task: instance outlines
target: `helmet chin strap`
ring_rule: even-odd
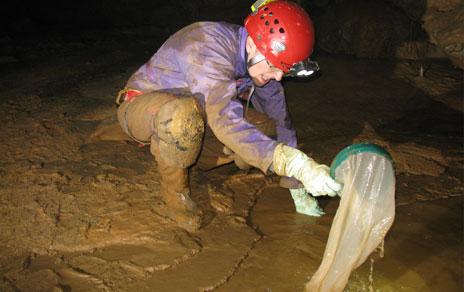
[[[261,53],[257,53],[255,56],[250,59],[247,63],[247,67],[249,68],[256,64],[265,60],[265,58]]]

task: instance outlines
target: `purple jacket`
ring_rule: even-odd
[[[219,140],[225,145],[240,156],[245,162],[266,172],[272,163],[274,149],[280,141],[296,148],[296,135],[289,118],[282,83],[273,80],[261,88],[256,87],[250,101],[255,109],[266,114],[276,121],[278,137],[276,141],[263,134],[243,118],[244,109],[241,103],[237,98],[237,94],[246,88],[243,84],[252,85],[251,80],[247,74],[245,45],[248,34],[244,28],[235,24],[208,22],[198,22],[190,25],[173,34],[149,60],[133,74],[127,83],[127,87],[145,92],[163,89],[186,88],[192,93],[198,96],[206,114],[208,125]],[[243,79],[242,86],[237,87],[237,79]]]

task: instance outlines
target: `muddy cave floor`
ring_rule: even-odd
[[[265,177],[258,171],[241,171],[231,165],[208,172],[191,171],[192,195],[205,214],[203,228],[195,233],[184,232],[163,216],[165,210],[159,193],[158,172],[148,149],[124,142],[91,142],[88,138],[100,121],[112,115],[115,109],[113,98],[133,71],[153,53],[160,40],[158,31],[124,30],[105,34],[94,32],[72,37],[60,35],[1,40],[15,50],[16,55],[1,57],[0,74],[1,142],[0,149],[0,291],[300,291],[319,265],[333,218],[339,201],[336,197],[319,200],[327,214],[319,219],[296,214],[288,191],[278,187],[276,177]],[[394,157],[397,177],[395,222],[385,241],[385,258],[374,256],[373,273],[370,259],[352,274],[346,291],[367,291],[371,283],[375,291],[458,291],[462,290],[463,219],[462,215],[463,171],[462,127],[462,72],[440,62],[358,60],[346,57],[321,55],[317,57],[323,70],[320,77],[309,82],[285,81],[285,87],[290,111],[299,136],[300,148],[321,162],[329,164],[338,151],[353,143],[368,140],[386,147]],[[423,79],[419,75],[420,65],[427,69]]]

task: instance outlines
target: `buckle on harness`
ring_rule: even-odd
[[[123,101],[132,102],[135,98],[135,97],[142,94],[143,92],[133,89],[125,88],[120,91],[119,92],[116,98],[116,104],[120,105]]]

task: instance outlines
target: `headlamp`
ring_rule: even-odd
[[[320,70],[318,63],[316,61],[312,61],[309,59],[302,61],[295,64],[290,68],[289,72],[285,74],[285,77],[307,77],[314,74],[315,73]]]
[[[300,78],[309,77],[321,69],[316,61],[311,61],[308,57],[308,59],[299,62],[295,64],[290,68],[289,72],[285,73],[284,77],[298,77]],[[259,53],[252,58],[247,62],[247,66],[248,70],[253,66],[263,61],[266,61],[265,57]]]

